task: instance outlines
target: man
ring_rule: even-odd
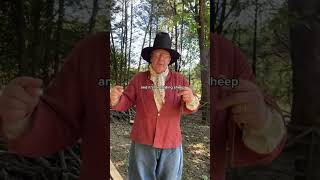
[[[267,163],[273,160],[281,151],[285,143],[286,137],[286,132],[280,111],[276,104],[268,97],[262,93],[261,89],[256,85],[254,76],[246,60],[238,48],[235,47],[232,43],[221,36],[212,33],[210,38],[211,50],[210,48],[211,62],[210,71],[211,79],[222,79],[226,80],[236,79],[239,83],[236,88],[212,86],[210,91],[212,103],[211,108],[213,122],[213,126],[211,130],[211,150],[212,154],[211,159],[211,171],[214,179],[225,180],[225,176],[226,168],[231,167],[239,167],[247,165],[252,165],[260,163]]]
[[[7,139],[9,151],[30,157],[37,157],[51,154],[74,144],[80,139],[82,140],[81,149],[81,159],[80,180],[106,180],[109,172],[108,165],[109,160],[107,150],[107,135],[109,132],[106,119],[109,115],[106,110],[108,99],[105,93],[109,90],[107,86],[101,86],[100,80],[108,77],[107,59],[109,55],[109,38],[107,33],[96,33],[98,34],[89,36],[77,44],[73,51],[66,59],[62,70],[48,88],[42,94],[41,84],[42,80],[29,77],[19,77],[11,81],[5,88],[0,98],[0,134]]]
[[[171,40],[168,33],[160,32],[156,36],[153,47],[148,47],[143,49],[141,54],[144,60],[150,63],[148,72],[140,72],[134,76],[124,91],[122,86],[112,87],[110,95],[111,105],[114,110],[120,111],[124,111],[136,104],[136,114],[131,134],[131,138],[132,142],[129,154],[129,159],[128,178],[131,180],[147,180],[151,179],[168,180],[180,180],[182,176],[183,158],[183,152],[181,142],[180,118],[182,113],[192,113],[196,111],[199,105],[199,100],[189,87],[187,80],[179,73],[170,71],[168,66],[176,61],[181,55],[171,48]]]

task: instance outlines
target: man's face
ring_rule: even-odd
[[[151,65],[153,69],[154,69],[157,74],[164,72],[168,67],[169,62],[170,64],[171,58],[170,53],[168,51],[161,49],[155,49],[157,50],[153,50],[151,54]]]

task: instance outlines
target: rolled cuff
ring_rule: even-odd
[[[198,107],[200,103],[198,97],[196,96],[192,96],[194,97],[192,102],[188,103],[186,103],[186,108],[192,111],[196,110]]]
[[[280,113],[273,109],[268,106],[267,107],[267,118],[269,118],[269,122],[270,122],[267,126],[260,130],[243,129],[243,135],[242,137],[245,145],[252,150],[258,153],[262,154],[266,154],[271,152],[276,148],[283,138],[286,132],[284,122]]]

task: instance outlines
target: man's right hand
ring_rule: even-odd
[[[42,95],[42,90],[41,88],[42,84],[42,80],[29,77],[19,77],[12,80],[4,89],[0,98],[0,115],[1,119],[0,123],[2,123],[2,130],[4,134],[8,140],[14,139],[23,133],[30,124],[30,117],[36,106],[38,105],[40,96]]]
[[[123,86],[113,86],[115,87],[111,88],[110,93],[110,100],[111,106],[113,106],[117,104],[120,98],[123,93],[124,89]]]

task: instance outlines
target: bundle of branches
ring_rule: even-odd
[[[0,147],[0,180],[24,180],[28,179],[33,180],[77,180],[79,176],[80,166],[81,162],[80,157],[80,144],[78,143],[72,147],[60,151],[53,155],[44,157],[36,158],[29,158],[21,156],[8,152],[3,143]]]

